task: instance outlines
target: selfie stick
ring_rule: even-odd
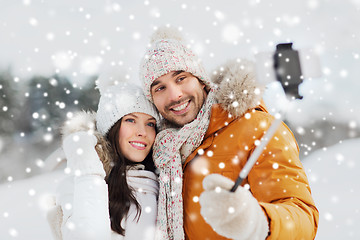
[[[302,83],[304,76],[300,64],[308,68],[303,69],[308,72],[304,75],[309,75],[317,77],[321,75],[319,71],[320,65],[313,56],[312,60],[308,55],[302,59],[300,59],[298,51],[292,49],[292,43],[286,43],[282,44],[278,44],[276,51],[272,58],[268,62],[264,61],[268,57],[257,57],[269,69],[260,69],[260,73],[265,73],[268,78],[271,78],[271,71],[275,70],[276,80],[280,82],[287,96],[293,99],[302,99],[298,91],[298,86]],[[256,162],[263,150],[275,133],[284,118],[282,114],[279,113],[275,115],[275,119],[262,138],[259,145],[255,149],[243,168],[240,173],[234,185],[230,191],[235,192],[238,186],[242,184],[243,180],[247,178],[247,176]]]
[[[278,127],[281,123],[282,121],[282,117],[278,117],[280,118],[276,118],[266,133],[263,137],[260,145],[257,146],[245,165],[241,171],[234,185],[230,191],[235,192],[237,188],[243,181],[247,176],[250,171],[265,147],[276,131]]]

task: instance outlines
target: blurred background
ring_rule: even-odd
[[[269,1],[255,0],[191,1],[187,0],[101,1],[0,0],[0,195],[0,239],[51,239],[50,233],[45,218],[47,199],[54,191],[63,170],[54,170],[54,157],[48,157],[61,146],[60,126],[78,110],[97,110],[99,95],[94,83],[98,76],[105,72],[141,84],[138,78],[139,63],[149,42],[149,36],[157,27],[166,25],[178,28],[191,48],[199,55],[209,73],[218,66],[233,58],[244,58],[255,60],[255,54],[274,51],[278,43],[291,42],[296,50],[312,49],[320,59],[322,74],[321,78],[305,79],[299,89],[304,98],[292,102],[285,119],[298,141],[301,158],[307,173],[316,203],[320,211],[320,223],[317,239],[360,239],[360,221],[359,212],[360,192],[358,172],[359,168],[360,124],[360,58],[360,0],[299,0],[289,1],[273,0]],[[271,112],[276,113],[284,95],[278,83],[269,83],[264,98]]]

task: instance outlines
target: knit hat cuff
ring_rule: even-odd
[[[105,136],[112,126],[125,115],[136,112],[148,114],[156,119],[157,124],[159,124],[160,120],[159,114],[152,103],[147,100],[143,94],[142,90],[138,87],[130,84],[119,84],[111,87],[101,96],[96,117],[97,128],[100,133]]]

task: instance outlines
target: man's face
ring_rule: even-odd
[[[194,76],[191,73],[178,71],[172,71],[167,74],[162,76],[155,80],[151,86],[151,93],[155,106],[163,117],[177,126],[181,127],[195,119],[206,97],[205,85],[202,83]]]

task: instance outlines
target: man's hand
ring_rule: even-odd
[[[75,176],[78,176],[88,174],[92,174],[99,175],[105,178],[105,173],[102,162],[101,162],[95,149],[97,143],[97,139],[94,135],[84,131],[80,131],[71,134],[64,139],[62,145],[65,155],[67,159],[67,166]]]
[[[203,179],[203,186],[205,191],[200,195],[201,214],[209,225],[220,235],[233,239],[247,240],[254,239],[262,240],[266,238],[268,234],[268,223],[265,215],[258,202],[247,189],[240,187],[233,193],[229,191],[235,183],[233,181],[219,174],[211,174]]]

